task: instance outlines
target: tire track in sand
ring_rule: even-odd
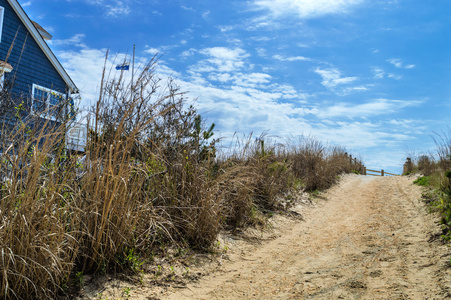
[[[240,242],[230,246],[229,260],[211,274],[173,293],[168,292],[163,296],[167,299],[445,299],[449,297],[449,270],[443,269],[447,260],[447,249],[436,242],[428,242],[431,228],[435,228],[433,216],[427,214],[424,206],[420,201],[421,192],[419,187],[412,185],[412,179],[404,177],[370,177],[347,175],[339,184],[324,194],[327,200],[321,200],[313,207],[301,206],[297,208],[306,221],[295,220],[279,217],[275,221],[275,238],[258,245]]]

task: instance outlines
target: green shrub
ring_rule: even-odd
[[[422,186],[429,186],[430,184],[430,179],[432,179],[428,176],[424,176],[420,177],[413,182],[415,184]]]

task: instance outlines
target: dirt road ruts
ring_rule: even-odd
[[[437,230],[438,226],[433,215],[427,214],[426,207],[420,200],[421,194],[420,188],[412,184],[412,179],[405,177],[370,177],[349,175],[343,177],[341,183],[324,194],[324,199],[312,206],[301,206],[297,208],[304,220],[279,217],[275,219],[272,239],[260,243],[230,242],[230,250],[217,270],[195,282],[187,284],[187,288],[168,290],[159,296],[165,299],[449,299],[450,278],[448,248],[437,240],[431,241],[432,231]]]

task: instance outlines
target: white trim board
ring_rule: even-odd
[[[5,11],[4,7],[0,6],[0,11],[1,9],[0,16],[0,41],[1,43],[3,29],[4,15],[4,11]]]

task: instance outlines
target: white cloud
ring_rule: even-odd
[[[209,82],[203,82],[198,80],[195,82],[192,81],[180,83],[183,87],[190,91],[190,95],[197,98],[196,104],[201,112],[209,112],[205,115],[214,121],[225,136],[232,136],[235,131],[242,133],[256,132],[257,133],[270,129],[282,135],[288,135],[298,128],[310,132],[312,127],[302,118],[306,113],[307,109],[295,105],[296,101],[285,103],[280,102],[281,99],[293,99],[293,89],[286,89],[281,87],[273,90],[270,83],[267,90],[257,86],[231,85],[221,87],[213,85]],[[256,81],[262,80],[258,75]],[[289,115],[297,115],[293,118]],[[269,78],[264,78],[263,80],[269,80]],[[302,94],[298,97],[302,99]],[[198,82],[202,82],[199,86]]]
[[[346,95],[353,92],[366,91],[369,89],[365,86],[355,86],[353,87],[347,87],[342,90],[341,95]]]
[[[20,5],[23,7],[26,7],[31,5],[32,3],[32,1],[28,1]]]
[[[193,11],[195,10],[191,7],[188,7],[184,5],[182,5],[181,8],[187,11]]]
[[[397,80],[401,80],[403,78],[402,75],[395,74],[391,73],[390,72],[387,76],[390,78]]]
[[[98,96],[100,81],[105,61],[106,49],[96,50],[98,49],[82,49],[79,51],[61,51],[56,54],[69,74],[80,90],[80,92],[82,99],[81,108],[89,106]]]
[[[374,78],[376,79],[380,79],[384,78],[385,74],[385,72],[382,68],[378,67],[374,67],[373,66],[372,71],[374,74]]]
[[[362,104],[342,103],[338,103],[332,106],[327,107],[323,107],[319,110],[317,115],[322,118],[335,118],[339,117],[354,118],[361,118],[373,116],[386,114],[390,114],[398,111],[406,107],[414,106],[418,105],[422,103],[422,101],[393,100],[388,99],[378,99]]]
[[[188,49],[190,50],[186,50],[181,53],[181,57],[184,59],[185,59],[194,55],[197,51],[196,49],[192,48]]]
[[[255,49],[257,53],[258,56],[263,57],[267,57],[267,53],[266,50],[267,52],[266,48],[262,48],[260,47]]]
[[[156,48],[151,47],[143,51],[146,53],[152,55],[161,54],[161,51],[160,50]]]
[[[269,9],[273,14],[277,16],[294,13],[298,14],[300,18],[313,18],[329,14],[346,13],[350,9],[363,2],[363,0],[255,0],[254,4],[259,7]]]
[[[253,40],[259,42],[267,42],[272,40],[274,38],[272,38],[265,36],[255,36],[250,38]]]
[[[164,80],[168,76],[175,76],[183,91],[190,91],[187,95],[190,99],[197,98],[195,104],[199,111],[211,122],[217,123],[218,136],[232,137],[235,131],[246,134],[253,132],[257,134],[269,129],[273,135],[284,136],[306,134],[312,134],[324,141],[359,149],[359,152],[370,152],[381,145],[390,146],[389,151],[408,140],[414,138],[417,133],[413,129],[416,125],[404,119],[381,122],[374,121],[371,117],[391,114],[410,106],[419,105],[421,101],[378,99],[359,104],[347,102],[317,106],[309,105],[307,101],[312,96],[299,91],[290,84],[278,82],[277,78],[265,73],[249,71],[243,64],[248,55],[244,50],[237,48],[224,48],[219,47],[200,50],[190,49],[190,55],[203,55],[207,57],[201,60],[202,64],[213,67],[214,71],[207,73],[193,71],[201,64],[196,64],[185,73],[177,73],[161,61],[156,71]],[[97,97],[105,59],[106,50],[86,49],[57,52],[57,55],[66,69],[81,91],[83,101],[82,106],[93,104]],[[115,62],[125,59],[125,54],[111,54],[107,64],[106,73],[110,78],[118,74],[114,68]],[[331,84],[344,84],[339,70],[329,68],[329,73],[324,73]],[[385,159],[384,164],[393,164],[405,158],[402,153],[396,156],[390,156],[394,161],[389,163]],[[350,89],[365,90],[365,86],[357,86]],[[136,60],[142,63],[145,59],[141,57]],[[218,71],[222,68],[230,71]],[[371,158],[370,163],[377,163]],[[127,71],[124,76],[130,76]]]
[[[408,119],[394,119],[388,121],[387,124],[391,125],[393,129],[404,133],[405,134],[423,134],[428,131],[427,130],[427,126],[425,126],[425,122],[420,120]]]
[[[130,5],[129,4],[130,0],[123,0],[125,1],[117,0],[87,0],[88,3],[94,5],[102,6],[105,11],[105,16],[110,17],[119,17],[123,16],[128,15],[131,13]]]
[[[125,5],[120,1],[116,4],[121,6],[111,5],[106,5],[107,11],[106,15],[112,17],[118,17],[130,14],[131,12],[131,8]]]
[[[336,122],[324,123],[315,128],[315,134],[324,141],[328,140],[339,145],[346,145],[346,147],[357,148],[361,151],[369,148],[378,147],[382,144],[386,146],[393,145],[412,138],[411,136],[387,131],[383,128],[381,124],[366,121],[362,122],[347,122],[340,121]]]
[[[59,51],[56,53],[62,64],[79,89],[81,98],[80,108],[84,109],[92,106],[98,98],[99,94],[99,89],[103,71],[105,68],[105,78],[107,81],[117,77],[120,73],[125,78],[123,82],[130,82],[131,78],[131,71],[116,71],[115,66],[125,61],[131,61],[130,54],[109,52],[107,60],[104,60],[108,49],[92,49],[86,48],[81,50]],[[167,67],[164,63],[164,61],[160,61],[155,70],[157,77],[165,79],[171,77],[180,78],[181,74]],[[139,74],[141,67],[148,63],[149,59],[145,57],[137,57],[135,59],[135,74]]]
[[[329,89],[333,89],[339,85],[352,83],[358,79],[357,77],[341,77],[341,73],[338,69],[334,68],[328,69],[323,69],[317,68],[314,72],[318,74],[322,77],[323,80],[321,84]]]
[[[82,48],[87,48],[86,44],[82,41],[86,38],[85,34],[77,34],[72,37],[68,39],[54,39],[47,42],[49,45],[68,46],[74,46]]]
[[[410,69],[414,68],[417,66],[414,64],[404,65],[404,62],[400,59],[392,58],[394,59],[389,59],[386,61],[393,65],[397,68],[401,68]]]
[[[397,68],[402,68],[402,61],[399,59],[388,59],[390,60],[386,60]]]
[[[296,56],[286,57],[279,55],[273,55],[273,58],[280,61],[287,61],[291,62],[296,61],[311,61],[311,59],[303,56]]]
[[[210,48],[206,48],[199,51],[199,53],[204,55],[209,58],[199,61],[195,66],[190,66],[190,70],[196,72],[210,72],[214,71],[225,72],[230,72],[239,70],[243,68],[245,64],[245,59],[249,57],[249,54],[244,50],[240,48],[234,48],[234,49],[222,47],[214,47]]]
[[[386,77],[397,80],[401,80],[403,77],[403,76],[398,74],[392,73],[386,73],[383,68],[378,67],[374,67],[373,66],[372,71],[374,75],[373,78],[376,79],[381,79]],[[399,68],[403,68],[403,66],[401,61],[395,60],[391,62],[395,67]],[[405,67],[404,68],[409,69],[410,69],[416,66],[412,65],[409,65]]]
[[[242,86],[254,88],[260,88],[265,89],[270,82],[272,78],[269,74],[259,73],[251,73],[247,74],[241,73],[235,73],[232,75],[228,73],[210,73],[207,78],[211,81],[217,81],[221,83],[230,83],[236,86]]]
[[[220,31],[222,32],[226,32],[230,31],[234,29],[234,27],[229,25],[225,25],[227,26],[219,26]]]
[[[202,17],[205,19],[208,18],[209,14],[210,16],[210,11],[204,11],[206,12],[202,13]]]

